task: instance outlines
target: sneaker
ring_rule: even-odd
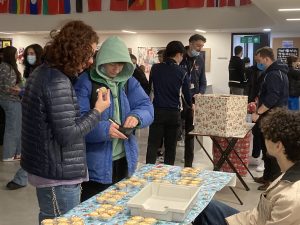
[[[249,166],[259,166],[261,163],[261,159],[259,158],[253,158],[251,155],[249,162]]]
[[[184,140],[179,140],[181,141],[177,141],[177,146],[182,147],[186,146],[185,145]]]
[[[261,191],[266,191],[268,187],[269,187],[271,183],[269,182],[266,183],[258,187],[257,189]]]
[[[6,188],[7,186],[7,189],[11,190],[15,190],[21,188],[26,186],[24,186],[20,185],[12,181],[11,180],[8,184],[7,182]]]
[[[157,156],[157,160],[159,163],[163,163],[164,161],[164,156],[159,156],[158,158]]]
[[[265,180],[262,175],[261,177],[260,177],[254,177],[254,181],[257,183],[264,184],[270,181]]]
[[[14,160],[19,161],[21,160],[21,155],[19,154],[17,154],[14,156]]]
[[[7,158],[1,160],[4,162],[12,162],[16,161],[13,156],[12,158]]]
[[[259,172],[263,172],[265,168],[264,167],[264,162],[262,161],[260,165],[256,167],[256,171]]]

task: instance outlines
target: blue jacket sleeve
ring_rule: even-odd
[[[206,89],[207,85],[207,82],[205,70],[205,63],[203,58],[201,57],[200,56],[201,64],[201,70],[199,76],[200,74],[199,81],[199,91],[201,94],[205,94]]]
[[[138,127],[143,128],[148,126],[153,122],[154,116],[154,111],[153,106],[148,95],[144,92],[141,86],[138,81],[134,78],[133,77],[129,79],[128,84],[128,99],[130,106],[131,110],[129,114],[137,117],[140,123]]]
[[[90,108],[90,100],[92,88],[92,84],[89,78],[87,72],[86,74],[82,74],[77,81],[74,86],[80,108],[80,111],[82,116],[89,112]],[[101,120],[94,129],[89,132],[86,136],[86,142],[93,143],[103,142],[109,140],[110,140],[109,132],[110,122],[106,120],[107,121],[103,121],[103,117],[108,113],[108,109],[106,109],[101,115]]]

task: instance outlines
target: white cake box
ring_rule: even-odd
[[[195,202],[200,189],[200,187],[187,186],[171,184],[159,183],[150,183],[141,190],[141,191],[128,201],[127,205],[131,211],[131,215],[137,215],[145,217],[152,217],[161,220],[179,222],[183,221],[193,206]]]

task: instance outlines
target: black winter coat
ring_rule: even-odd
[[[77,102],[77,98],[69,78],[65,74],[54,68],[50,68],[48,65],[44,64],[36,68],[27,81],[22,103],[22,144],[21,165],[27,172],[44,178],[62,180],[69,180],[87,177],[85,143],[84,136],[96,126],[100,119],[100,113],[94,109],[81,118],[79,108]]]
[[[297,97],[300,96],[300,70],[296,70],[292,68],[291,67],[287,75],[289,80],[289,96]]]

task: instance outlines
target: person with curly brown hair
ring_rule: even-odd
[[[261,129],[265,138],[265,142],[268,154],[276,158],[282,172],[281,176],[271,183],[267,190],[262,193],[257,207],[251,210],[238,213],[235,209],[217,201],[212,201],[196,219],[193,225],[237,225],[260,225],[264,224],[273,225],[298,225],[300,220],[300,216],[299,212],[300,208],[300,137],[300,112],[290,111],[284,108],[278,108],[270,111],[261,121]]]
[[[81,118],[76,95],[72,83],[82,71],[90,66],[93,62],[93,57],[98,41],[98,36],[92,28],[81,21],[70,21],[59,31],[51,31],[51,41],[45,46],[45,63],[35,69],[28,78],[22,102],[22,144],[21,165],[24,170],[28,172],[28,182],[35,186],[40,209],[39,218],[40,224],[43,219],[56,217],[65,213],[80,203],[80,184],[88,179],[86,160],[85,137],[100,121],[102,112],[110,105],[110,92],[105,93],[100,90],[94,107]]]

